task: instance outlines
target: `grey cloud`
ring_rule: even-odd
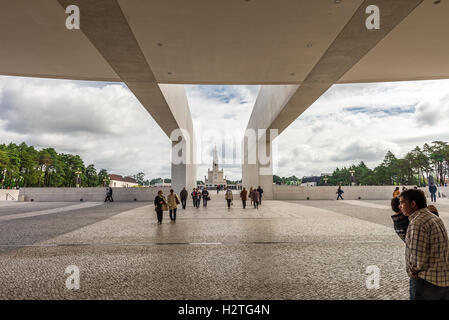
[[[387,150],[386,148],[378,145],[369,145],[365,142],[359,141],[355,141],[345,146],[336,153],[329,158],[333,161],[347,161],[351,160],[353,161],[357,160],[370,161],[381,159],[385,154]]]
[[[448,121],[449,119],[448,112],[449,114],[449,104],[446,98],[434,101],[425,101],[419,104],[416,109],[415,115],[415,119],[419,127],[426,126],[434,126],[443,121]]]

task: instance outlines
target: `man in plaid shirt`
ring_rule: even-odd
[[[406,255],[405,259],[407,272],[410,277],[410,300],[426,299],[437,300],[441,299],[449,300],[449,247],[447,231],[441,219],[437,216],[433,214],[426,208],[427,204],[425,195],[423,191],[416,189],[409,189],[401,193],[399,197],[401,209],[404,215],[408,216],[409,222],[405,238],[406,246]]]

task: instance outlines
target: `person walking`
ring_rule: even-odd
[[[202,194],[201,193],[197,187],[196,192],[197,196],[196,200],[197,204],[196,202],[196,208],[199,209],[201,201]]]
[[[110,201],[109,190],[109,188],[106,188],[106,197],[104,201],[105,202],[106,202]]]
[[[257,189],[253,189],[252,198],[254,204],[254,208],[258,209],[259,203],[259,193]]]
[[[399,196],[401,192],[399,189],[399,187],[396,187],[393,193],[393,198],[395,198]]]
[[[246,207],[246,203],[248,196],[248,192],[245,187],[244,187],[242,191],[240,193],[240,197],[242,201],[243,209],[247,208]]]
[[[399,197],[401,210],[404,215],[408,217],[409,223],[406,231],[405,242],[406,246],[405,259],[406,271],[410,278],[409,286],[410,300],[449,300],[449,242],[447,231],[441,218],[430,212],[427,208],[427,202],[426,197],[423,191],[418,189],[410,189],[401,193]]]
[[[112,198],[113,191],[111,187],[107,188],[107,195],[105,201],[105,202],[109,201],[110,202],[114,202],[113,197]]]
[[[249,192],[250,201],[250,205],[253,205],[253,197],[252,199],[253,195],[253,191],[254,189],[251,185]]]
[[[431,202],[436,202],[436,196],[437,188],[435,184],[433,183],[431,183],[428,188],[431,196]]]
[[[164,196],[162,190],[159,190],[157,195],[154,200],[155,210],[157,214],[157,216],[158,224],[162,224],[163,216],[163,212],[167,207],[167,203]]]
[[[207,207],[207,203],[209,199],[209,193],[207,189],[208,188],[204,188],[202,191],[203,205],[203,207]]]
[[[232,191],[228,188],[225,194],[225,198],[227,202],[228,208],[229,209],[230,209],[233,198],[233,196]]]
[[[172,223],[176,223],[176,220],[177,206],[180,202],[178,197],[176,193],[175,194],[173,188],[172,190],[171,188],[170,193],[167,197],[167,205],[169,210],[169,214],[171,222]]]
[[[342,196],[342,195],[344,192],[341,188],[341,186],[339,186],[337,191],[336,193],[338,194],[337,199],[338,201],[340,197],[342,201],[343,200],[344,200]]]
[[[181,202],[183,210],[187,209],[186,208],[186,203],[188,195],[188,193],[185,187],[184,187],[182,191],[180,193]]]
[[[193,188],[193,190],[191,194],[193,203],[193,206],[196,207],[197,203],[197,193],[195,188]]]
[[[259,203],[261,206],[262,198],[263,190],[259,185],[257,189],[259,196]]]

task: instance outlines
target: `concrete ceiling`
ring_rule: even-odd
[[[448,39],[449,25],[449,1],[443,0],[439,4],[434,4],[434,0],[425,0],[406,18],[348,72],[340,79],[339,83],[356,82],[374,82],[393,81],[438,79],[449,78],[449,43]],[[382,27],[382,16],[381,18],[381,29]]]
[[[120,5],[158,81],[168,83],[227,83],[238,84],[297,83],[303,80],[361,4],[361,0],[346,0],[338,4],[331,0],[284,0],[280,3],[272,0],[255,0],[251,1],[237,0],[175,0],[171,1],[163,0],[142,1],[138,0],[119,0]]]
[[[303,81],[361,4],[362,0],[344,0],[336,4],[334,0],[283,0],[281,6],[278,1],[266,0],[189,0],[117,0],[158,83],[238,84],[299,84]],[[80,30],[66,30],[65,25],[66,14],[57,0],[0,0],[0,74],[41,77],[93,80],[120,81],[119,77],[108,63]],[[449,28],[449,1],[442,0],[439,4],[434,4],[434,0],[426,0],[339,80],[338,83],[449,78],[449,43],[446,39]]]
[[[0,74],[4,75],[75,79],[109,81],[120,81],[120,79],[82,32],[76,31],[69,31],[65,26],[66,15],[64,10],[56,0],[0,0]]]

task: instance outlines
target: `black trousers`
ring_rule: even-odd
[[[254,208],[258,208],[259,202],[258,201],[254,201]]]
[[[181,198],[181,200],[182,208],[185,209],[186,207],[186,199],[185,198]]]
[[[449,300],[449,287],[440,287],[433,284],[422,279],[418,278],[419,279],[410,278],[410,300]]]
[[[229,209],[230,208],[232,200],[231,199],[227,199],[227,204]]]
[[[176,215],[177,209],[170,209],[169,212],[170,218],[172,221],[176,221]]]
[[[156,209],[157,217],[158,222],[161,223],[162,223],[163,215],[163,213],[162,209]]]
[[[246,200],[242,200],[243,208],[246,208]]]

